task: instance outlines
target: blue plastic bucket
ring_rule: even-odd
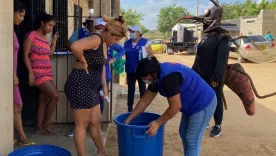
[[[62,148],[51,145],[37,145],[35,146],[30,146],[21,148],[14,151],[7,156],[71,156],[71,153],[68,151]]]
[[[148,136],[146,133],[149,124],[153,121],[160,117],[160,115],[152,113],[144,112],[135,118],[129,125],[125,125],[124,122],[126,120],[130,113],[125,113],[117,116],[114,120],[117,126],[118,144],[119,152],[119,156],[163,156],[163,149],[164,139],[165,125],[160,126],[156,136],[152,137]]]

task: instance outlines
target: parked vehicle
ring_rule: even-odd
[[[183,36],[182,42],[177,42],[176,38],[177,38],[175,31],[173,33],[174,36],[172,37],[171,42],[167,42],[164,44],[166,44],[168,49],[172,49],[173,53],[182,52],[186,52],[190,54],[195,54],[196,52],[196,46],[195,46],[197,43],[197,37],[196,39],[193,35],[193,31],[188,30],[185,28],[184,27]]]
[[[276,47],[275,46],[274,42],[268,41],[262,36],[260,35],[248,35],[247,37],[251,40],[255,42],[258,47],[259,47],[261,51],[272,48]],[[248,56],[254,56],[254,53],[256,53],[256,51],[260,51],[248,40],[249,39],[243,38],[236,41],[236,42],[240,47],[241,50],[245,52]],[[246,58],[244,58],[239,54],[235,52],[230,52],[229,56],[232,57],[237,58],[240,63],[246,62],[247,61]],[[233,47],[237,47],[232,43],[230,46]]]
[[[167,49],[167,54],[170,55],[174,55],[174,51],[170,48]]]
[[[154,39],[156,40],[152,40],[151,43],[152,51],[153,49],[154,53],[159,54],[166,53],[167,51],[167,45],[163,43],[163,40],[161,39]]]

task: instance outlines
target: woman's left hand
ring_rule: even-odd
[[[108,96],[108,86],[104,86],[106,87],[103,87],[104,96]]]
[[[156,135],[158,130],[160,126],[158,122],[156,120],[152,121],[149,125],[149,128],[146,133],[150,136],[155,136]]]
[[[54,35],[53,39],[56,41],[59,37],[59,33],[57,31]]]

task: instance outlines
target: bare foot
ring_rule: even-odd
[[[96,156],[109,156],[106,151],[102,152],[98,152]]]
[[[52,124],[45,124],[43,127],[43,128],[46,132],[51,134],[56,131],[60,129],[56,128],[53,128]]]
[[[51,135],[51,133],[49,133],[41,128],[36,128],[35,130],[35,134],[38,135]]]

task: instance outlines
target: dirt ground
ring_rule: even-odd
[[[209,137],[210,129],[206,129],[202,144],[202,149],[201,156],[276,156],[276,124],[274,120],[276,117],[276,97],[272,97],[267,99],[262,100],[256,99],[256,105],[257,113],[252,118],[245,113],[242,103],[234,93],[227,88],[225,88],[225,94],[228,105],[228,109],[225,113],[223,123],[222,135],[217,138],[213,138]],[[260,94],[270,93],[276,90],[276,63],[264,64],[259,64],[245,63],[243,65],[247,71],[252,77]],[[183,156],[182,144],[179,135],[178,131],[181,113],[179,113],[174,118],[167,123],[165,133],[164,156]],[[113,156],[118,156],[117,137],[116,127],[113,122],[108,135],[106,147],[109,153]],[[187,55],[176,55],[172,56],[164,55],[158,55],[159,61],[170,61],[179,62],[191,66],[195,56]],[[158,96],[146,111],[162,114],[168,106],[166,99],[160,96]],[[126,111],[127,109],[127,103],[125,97],[118,100],[115,112],[115,116]],[[230,60],[230,63],[236,62],[236,60]],[[213,125],[213,121],[211,121],[211,125]]]

